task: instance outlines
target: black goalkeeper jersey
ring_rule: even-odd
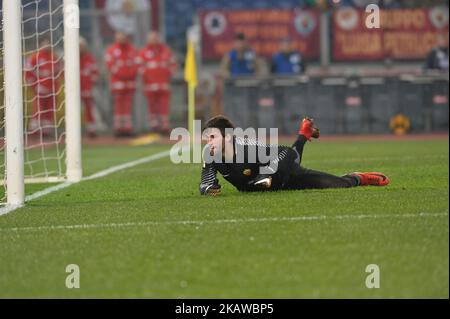
[[[209,188],[213,186],[220,186],[216,175],[218,171],[223,177],[240,191],[253,192],[262,190],[248,183],[261,174],[260,168],[266,168],[263,174],[272,175],[272,185],[271,190],[280,190],[289,178],[289,175],[295,165],[299,166],[299,154],[292,148],[285,146],[266,145],[253,139],[235,137],[233,142],[234,152],[234,158],[232,163],[218,163],[214,162],[208,163],[204,163],[201,175],[200,190],[200,194],[206,194]],[[261,154],[265,154],[265,156],[258,156]]]

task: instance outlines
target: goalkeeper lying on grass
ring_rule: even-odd
[[[254,139],[238,137],[228,132],[233,132],[234,126],[230,120],[223,116],[218,116],[211,119],[206,123],[203,134],[207,140],[207,144],[204,155],[204,163],[201,176],[200,194],[214,196],[220,194],[221,188],[216,177],[217,172],[221,173],[223,177],[240,191],[262,191],[343,188],[372,185],[377,186],[385,186],[389,184],[389,178],[381,173],[353,173],[340,177],[325,173],[304,168],[300,166],[305,143],[313,138],[319,138],[319,131],[314,125],[313,120],[306,118],[301,123],[297,139],[292,147],[264,145]],[[261,154],[257,151],[267,154],[274,154],[274,156],[267,156],[267,160],[261,161],[262,156],[250,154]]]

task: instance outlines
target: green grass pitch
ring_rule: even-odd
[[[337,190],[294,191],[258,194],[239,193],[222,179],[223,195],[215,198],[199,196],[198,187],[201,164],[173,165],[168,157],[121,171],[103,178],[80,183],[30,202],[23,208],[0,218],[0,297],[75,298],[389,298],[449,298],[449,189],[448,140],[430,141],[339,142],[319,141],[306,145],[303,166],[339,174],[355,171],[379,170],[391,176],[391,185],[385,189],[372,187]],[[170,146],[153,145],[142,147],[87,147],[84,152],[85,176],[110,167],[166,150]],[[68,289],[65,285],[67,264],[80,265],[81,289]],[[368,289],[365,284],[368,264],[377,264],[380,269],[380,289]],[[47,186],[41,185],[26,186],[28,195]]]

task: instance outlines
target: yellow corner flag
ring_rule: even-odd
[[[188,43],[188,49],[186,57],[184,74],[184,78],[187,83],[191,86],[195,87],[197,84],[197,76],[196,63],[194,45],[191,40]]]
[[[186,57],[184,74],[184,78],[188,85],[188,127],[191,138],[191,146],[195,135],[194,129],[195,111],[195,88],[197,85],[197,75],[195,54],[194,49],[194,45],[192,41],[188,41],[188,49]]]

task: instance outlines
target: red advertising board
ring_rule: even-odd
[[[209,61],[221,59],[233,47],[234,35],[237,33],[244,33],[248,39],[251,46],[259,55],[268,58],[278,51],[280,40],[289,36],[293,41],[297,49],[303,54],[306,59],[318,59],[320,55],[320,13],[315,10],[216,10],[214,11],[204,11],[200,12],[200,16],[202,35],[202,58]]]
[[[387,58],[398,59],[424,59],[434,46],[437,34],[448,34],[449,28],[449,17],[448,8],[443,7],[410,9],[402,9],[380,10],[380,28],[368,29],[366,21],[370,19],[370,13],[349,7],[337,10],[333,14],[333,60],[338,61],[365,61],[382,60]]]
[[[109,10],[113,12],[113,13],[106,12],[105,16],[100,16],[101,26],[101,34],[105,37],[111,37],[115,31],[123,31],[128,34],[132,34],[139,31],[135,29],[136,25],[135,16],[127,14],[130,12],[141,11],[149,11],[151,18],[151,30],[159,30],[159,1],[157,0],[95,0],[95,8],[108,11]],[[146,32],[150,30],[138,30]]]

